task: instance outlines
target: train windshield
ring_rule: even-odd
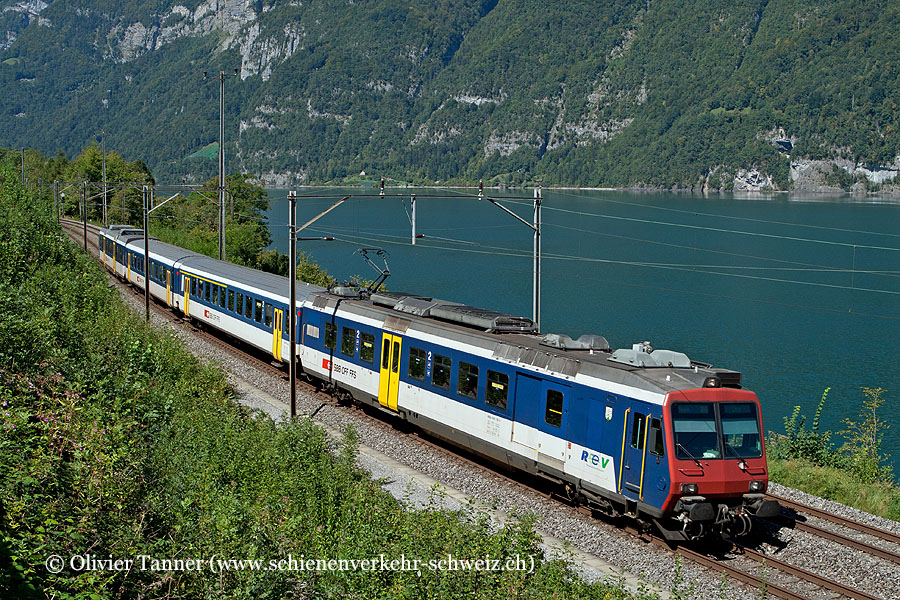
[[[673,404],[671,410],[674,435],[676,457],[682,459],[719,458],[721,455],[716,423],[714,404],[710,403],[695,403],[679,403]]]
[[[671,410],[676,458],[690,460],[728,458],[757,458],[762,456],[761,437],[755,403],[712,403],[692,402],[672,404]]]
[[[727,457],[758,458],[762,456],[762,448],[760,431],[757,416],[756,405],[752,403],[721,403],[719,406],[724,444]]]

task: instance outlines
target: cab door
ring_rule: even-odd
[[[273,344],[272,348],[273,358],[278,361],[282,361],[282,343],[283,321],[283,310],[278,308],[274,308],[273,333]]]
[[[626,411],[623,444],[623,472],[620,478],[620,492],[629,497],[639,500],[643,500],[647,449],[647,433],[651,416],[651,406],[640,402],[634,402],[631,408]]]
[[[402,340],[401,336],[383,332],[378,400],[381,405],[396,411],[398,406],[399,376],[399,368]]]

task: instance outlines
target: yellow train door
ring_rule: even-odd
[[[273,339],[272,353],[275,360],[282,361],[282,343],[283,321],[283,310],[274,307]]]
[[[379,404],[393,410],[397,411],[399,384],[399,368],[402,340],[401,336],[383,333],[379,389]]]
[[[185,316],[189,316],[189,306],[190,284],[190,277],[185,274],[184,277],[184,304],[183,311]]]
[[[168,269],[165,270],[166,276],[166,296],[167,306],[172,307],[171,279],[171,271]]]

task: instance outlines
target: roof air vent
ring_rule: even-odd
[[[686,354],[669,350],[654,350],[648,341],[632,345],[632,349],[617,349],[609,360],[621,363],[644,368],[658,367],[691,368],[691,362]]]
[[[540,344],[549,347],[565,350],[599,350],[597,351],[609,350],[610,347],[606,339],[602,336],[589,334],[580,336],[577,341],[568,336],[561,334],[547,334],[541,339]]]

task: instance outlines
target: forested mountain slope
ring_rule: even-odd
[[[215,172],[216,160],[186,157],[218,138],[218,71],[239,68],[239,77],[226,81],[226,152],[230,171],[243,169],[274,183],[337,181],[361,173],[415,182],[490,181],[517,183],[542,177],[546,184],[581,185],[806,189],[888,181],[900,167],[900,6],[896,2],[864,0],[652,1],[425,0],[403,4],[388,0],[135,0],[125,1],[8,0],[0,3],[0,86],[0,145],[75,153],[103,130],[108,144],[132,159],[143,158],[159,180],[201,179]]]

